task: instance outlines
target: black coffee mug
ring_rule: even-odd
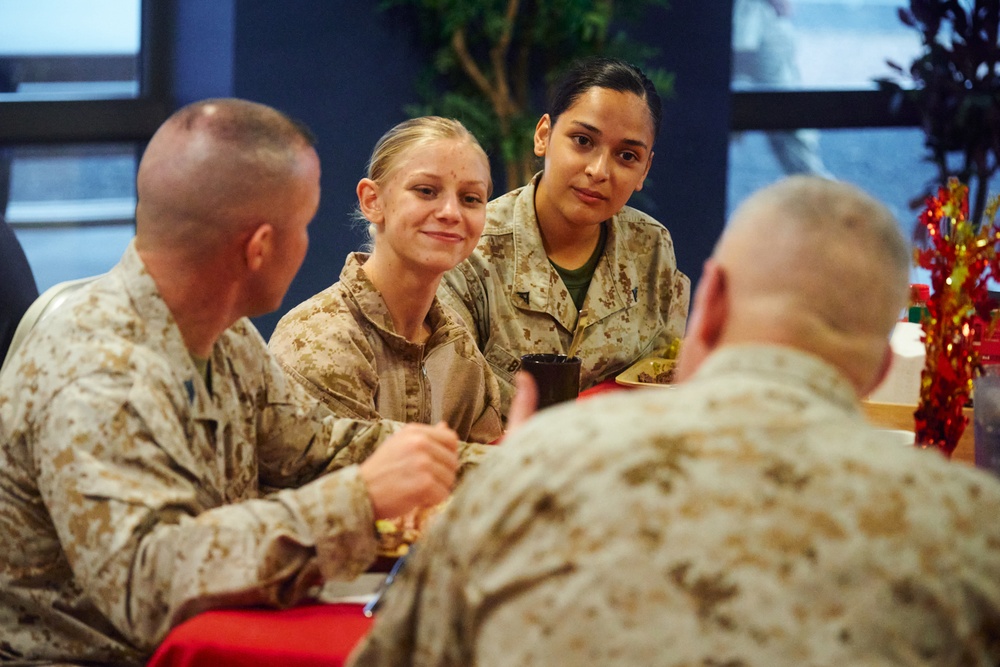
[[[581,361],[580,357],[570,357],[560,354],[529,354],[521,357],[521,369],[532,375],[538,388],[538,410],[542,409],[558,403],[576,399],[579,394],[580,384]]]

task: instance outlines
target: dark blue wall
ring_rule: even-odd
[[[323,170],[321,206],[311,228],[310,251],[279,312],[255,322],[267,338],[282,313],[337,280],[346,255],[366,240],[363,231],[351,222],[350,214],[356,202],[355,189],[373,145],[385,130],[406,118],[402,106],[415,99],[412,83],[421,67],[415,53],[408,49],[409,31],[403,26],[393,26],[374,7],[375,3],[319,0],[283,0],[279,2],[237,1],[234,95],[267,103],[307,123],[319,138],[318,150]]]
[[[281,313],[337,280],[345,256],[364,240],[363,232],[349,221],[355,201],[354,189],[372,146],[384,131],[406,117],[402,106],[415,100],[413,81],[422,66],[408,26],[392,23],[396,15],[378,12],[373,3],[321,0],[177,0],[175,93],[179,102],[215,95],[233,95],[269,104],[307,123],[319,137],[318,149],[323,168],[321,206],[311,229],[311,246],[305,263],[279,312],[256,321],[263,335],[268,338]],[[664,124],[642,206],[672,230],[681,269],[696,279],[723,225],[729,111],[728,107],[730,1],[717,2],[673,2],[671,8],[653,9],[637,37],[662,49],[660,65],[676,74],[676,96],[666,102]]]
[[[663,124],[650,175],[655,180],[649,191],[654,203],[646,209],[669,229],[674,239],[679,266],[695,283],[724,226],[726,211],[726,180],[730,118],[730,32],[732,4],[729,0],[696,2],[674,0],[668,9],[653,9],[635,37],[661,48],[659,65],[675,73],[675,95],[665,101]]]
[[[233,95],[234,45],[234,0],[174,0],[174,34],[172,58],[173,63],[171,84],[175,104],[178,108],[187,103],[210,97],[227,97]]]

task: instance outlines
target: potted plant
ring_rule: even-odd
[[[537,100],[545,90],[549,77],[575,58],[599,54],[618,56],[640,64],[657,51],[626,36],[624,26],[642,17],[647,6],[665,4],[665,0],[633,0],[625,4],[607,0],[382,0],[380,8],[396,12],[418,31],[419,43],[428,50],[428,68],[418,85],[422,102],[406,109],[412,115],[436,114],[461,119],[499,163],[505,180],[502,191],[525,184],[537,169],[532,149],[532,132],[541,113]],[[672,77],[662,70],[646,70],[662,96],[672,91]]]
[[[881,87],[895,91],[894,103],[898,108],[904,101],[915,106],[919,114],[930,159],[938,168],[938,177],[927,185],[917,201],[922,201],[953,176],[973,188],[971,221],[977,226],[981,224],[986,209],[990,179],[1000,167],[1000,45],[998,41],[998,24],[1000,20],[1000,4],[995,0],[910,0],[909,7],[899,9],[900,20],[920,32],[922,52],[907,68],[892,62],[887,63],[896,71],[897,80],[879,80]]]

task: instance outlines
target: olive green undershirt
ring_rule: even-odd
[[[607,235],[607,224],[602,222],[599,241],[594,251],[586,263],[576,269],[564,269],[550,260],[550,263],[563,281],[578,311],[582,310],[585,297],[599,261],[604,251]]]
[[[192,355],[191,357],[194,364],[205,382],[205,385],[210,395],[212,392],[210,359],[204,359],[196,357]]]

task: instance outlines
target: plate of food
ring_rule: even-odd
[[[656,357],[649,357],[635,363],[616,377],[616,382],[621,385],[635,387],[648,387],[652,386],[669,387],[673,382],[676,363],[676,359],[671,359]]]

